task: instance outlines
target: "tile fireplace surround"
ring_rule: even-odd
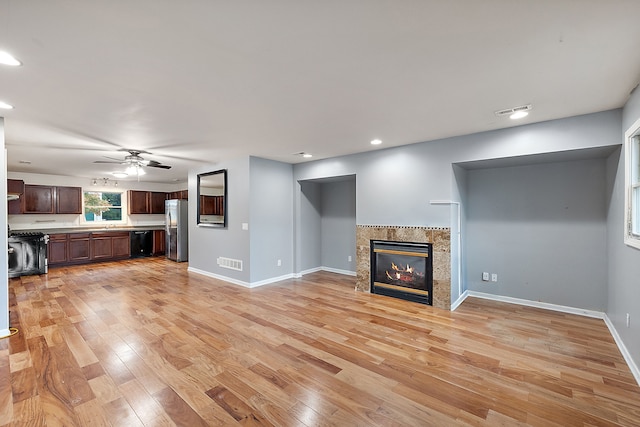
[[[451,235],[450,228],[409,226],[389,226],[357,225],[356,236],[356,270],[357,275],[356,286],[356,291],[370,292],[370,240],[380,240],[408,242],[433,243],[433,306],[441,309],[450,310],[451,304],[451,274],[450,239]]]

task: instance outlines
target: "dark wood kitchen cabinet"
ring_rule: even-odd
[[[10,200],[7,205],[8,209],[7,214],[21,214],[23,209],[22,206],[22,200],[24,193],[24,181],[20,180],[8,179],[7,182],[7,193],[10,194],[17,195],[21,198],[14,200]]]
[[[90,241],[91,233],[70,233],[68,241],[68,262],[73,263],[88,262],[91,258],[90,245]]]
[[[156,256],[157,255],[161,255],[165,254],[166,250],[166,230],[153,230],[153,236],[152,255]]]
[[[112,251],[113,259],[129,258],[131,254],[130,233],[128,232],[112,232]]]
[[[63,233],[49,235],[48,254],[48,262],[50,266],[54,266],[80,264],[103,261],[109,261],[130,258],[130,235],[128,231],[109,231],[111,232]]]
[[[146,191],[130,190],[128,192],[128,208],[129,214],[148,214],[150,211],[150,207],[149,192]]]
[[[164,214],[165,201],[167,197],[167,193],[161,192],[140,191],[136,190],[129,190],[128,196],[129,206],[129,214]]]
[[[24,188],[23,205],[23,210],[24,214],[39,213],[51,214],[55,213],[55,187],[51,186],[31,185],[27,184]]]
[[[130,254],[130,237],[129,232],[105,232],[103,233],[92,233],[91,238],[91,259],[97,261],[112,260],[125,258],[129,258]]]
[[[168,193],[168,199],[175,199],[188,200],[188,190],[179,190],[181,191],[177,191]]]
[[[22,212],[26,214],[40,213],[47,214],[82,214],[82,189],[79,187],[61,187],[38,185],[32,185],[26,184],[24,187],[23,204],[23,208]]]
[[[155,214],[165,214],[165,201],[167,198],[167,193],[161,192],[150,192],[150,212],[148,213]]]
[[[56,187],[55,195],[56,199],[56,213],[61,214],[82,214],[82,191],[81,187]]]
[[[48,249],[48,253],[47,257],[49,265],[54,265],[66,263],[68,260],[68,234],[50,234],[49,237]]]
[[[110,259],[113,257],[112,244],[112,238],[109,233],[92,233],[91,242],[91,260],[101,260]]]

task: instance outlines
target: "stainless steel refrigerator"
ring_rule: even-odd
[[[188,261],[188,200],[165,200],[166,244],[166,255],[168,259],[179,262]]]

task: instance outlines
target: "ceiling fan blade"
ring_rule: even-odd
[[[99,164],[123,164],[123,162],[121,161],[107,161],[97,160],[99,161],[95,161],[92,163]]]
[[[150,167],[166,169],[171,169],[171,166],[167,165],[159,164],[161,163],[151,161],[150,163],[145,166]]]

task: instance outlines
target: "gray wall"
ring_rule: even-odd
[[[250,157],[250,260],[251,270],[250,279],[252,283],[291,274],[293,270],[293,190],[292,165],[255,157]],[[278,259],[282,265],[278,267]]]
[[[467,223],[466,232],[468,256],[466,260],[468,289],[498,295],[601,311],[605,311],[607,298],[606,285],[607,260],[606,239],[606,212],[605,159],[590,159],[585,160],[510,167],[470,170],[467,174],[468,195],[467,200]],[[482,282],[482,271],[498,274],[498,282]]]
[[[625,245],[623,241],[624,173],[624,150],[611,156],[607,164],[608,184],[612,189],[611,196],[608,207],[608,251],[609,257],[608,280],[608,303],[607,314],[630,353],[636,365],[640,365],[640,299],[640,251],[636,249]],[[640,91],[636,90],[624,108],[620,133],[620,140],[622,141],[624,133],[640,116]],[[630,327],[626,328],[626,313],[630,314]]]
[[[546,155],[548,162],[552,162],[554,154],[561,155],[571,151],[620,145],[620,133],[621,109],[598,113],[539,123],[393,148],[380,149],[369,152],[293,165],[293,174],[296,181],[315,180],[345,175],[356,175],[356,222],[360,225],[395,225],[452,227],[452,232],[456,233],[456,206],[431,205],[430,200],[451,200],[463,203],[462,210],[463,216],[465,211],[463,196],[465,189],[459,187],[459,178],[455,177],[453,165],[498,159],[525,158]],[[296,202],[295,220],[298,225],[297,235],[305,235],[301,189],[297,188],[294,195]],[[296,251],[299,259],[304,259],[306,254],[315,250],[312,242],[296,237]],[[458,294],[456,249],[454,246],[452,260],[452,301]],[[549,245],[562,245],[561,239],[550,235]],[[464,246],[467,240],[463,240],[463,256],[473,256]],[[463,219],[462,230],[464,239],[465,223]],[[301,271],[300,264],[296,264],[297,273]],[[466,289],[463,276],[462,289]],[[389,200],[397,202],[384,203]]]
[[[249,231],[242,230],[242,223],[250,223],[249,204],[249,157],[205,166],[189,173],[189,267],[248,283],[250,282],[250,236]],[[196,174],[213,171],[227,168],[228,172],[227,228],[214,228],[198,227],[196,223],[197,201]],[[216,261],[218,257],[225,257],[243,260],[243,272],[218,267]]]
[[[345,181],[330,182],[321,184],[321,266],[346,271],[355,272],[356,230],[356,188],[355,177]],[[350,256],[352,261],[347,261]]]
[[[298,185],[300,189],[300,225],[298,233],[298,246],[305,249],[299,255],[299,265],[296,272],[304,273],[306,271],[318,268],[322,266],[321,242],[321,191],[320,184],[313,182],[300,182]]]
[[[301,214],[300,243],[305,250],[301,253],[300,269],[298,271],[302,273],[324,267],[355,272],[356,195],[355,190],[356,185],[354,176],[336,181],[323,182],[303,181],[299,183],[300,193],[300,210]],[[350,255],[352,260],[348,261]]]
[[[357,223],[361,225],[397,225],[450,226],[452,215],[451,210],[429,204],[430,199],[453,199],[455,184],[451,165],[457,163],[576,150],[620,144],[620,109],[599,113],[440,140],[322,160],[294,165],[293,172],[295,181],[311,180],[356,174],[356,207]],[[403,202],[380,205],[381,201],[390,199]],[[296,220],[300,219],[298,210]]]

